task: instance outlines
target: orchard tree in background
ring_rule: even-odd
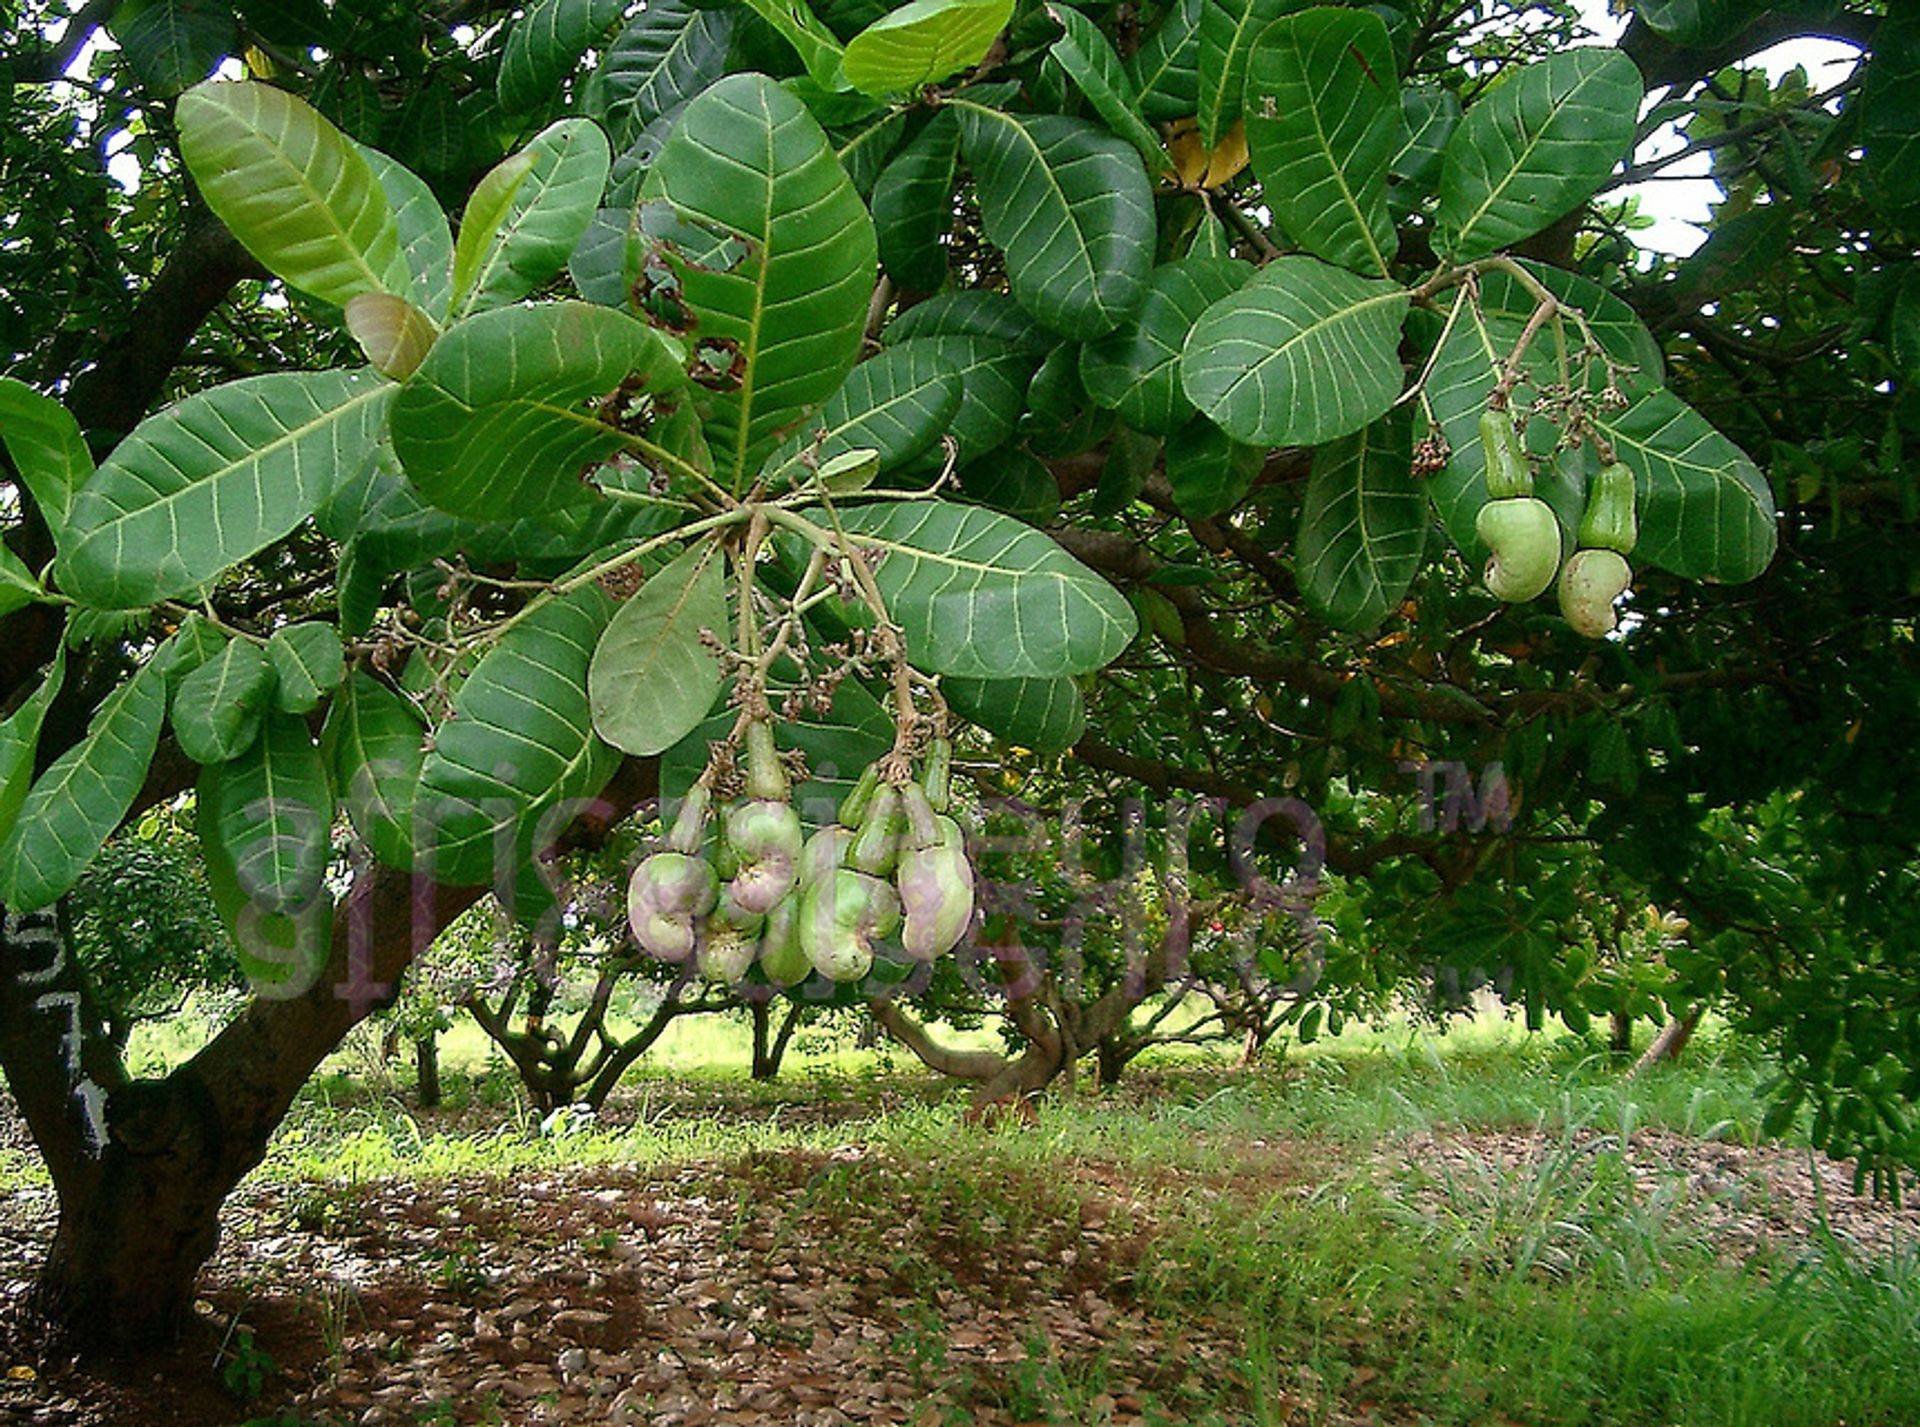
[[[147,0],[16,19],[3,162],[12,377],[0,389],[13,499],[0,580],[8,718],[0,734],[0,1065],[52,1172],[61,1214],[39,1301],[75,1332],[137,1345],[178,1326],[221,1209],[314,1069],[460,912],[484,896],[547,939],[567,900],[546,860],[639,818],[656,839],[629,892],[636,946],[704,977],[822,1003],[869,1001],[910,1047],[937,1050],[906,1004],[965,970],[1045,1062],[1017,1090],[1067,1072],[1182,972],[1195,897],[1230,897],[1290,845],[1261,799],[1297,798],[1338,892],[1342,947],[1294,997],[1304,1026],[1405,978],[1489,981],[1536,1017],[1609,1008],[1575,883],[1597,857],[1632,895],[1690,918],[1686,995],[1721,996],[1777,1037],[1821,1142],[1872,1167],[1918,1156],[1902,1114],[1920,1070],[1913,983],[1896,969],[1914,815],[1883,816],[1912,753],[1910,382],[1920,374],[1920,285],[1901,223],[1914,211],[1920,27],[1874,7],[1641,4],[1620,46],[1588,45],[1564,4],[1315,6],[1260,0],[1096,7],[972,0],[822,4],[266,4]],[[123,823],[189,796],[213,904],[257,994],[196,1056],[160,1079],[131,1078],[66,928],[71,893]],[[1116,826],[1093,876],[1148,896],[1143,937],[1084,987],[979,872],[963,823],[1013,790],[1042,807],[1086,791],[1141,803],[1143,872]],[[1677,266],[1641,259],[1613,185],[1664,171],[1641,142],[1671,124],[1729,193],[1703,253]],[[1857,85],[1770,84],[1742,59],[1802,33],[1843,36],[1871,56]],[[1458,816],[1504,768],[1511,819]],[[102,24],[118,44],[69,74]]]

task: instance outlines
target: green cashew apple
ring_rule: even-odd
[[[811,965],[830,981],[860,980],[872,968],[874,944],[891,935],[900,925],[899,901],[892,887],[875,876],[843,868],[807,889],[802,898],[799,917],[799,941]]]
[[[764,915],[794,888],[804,844],[804,834],[798,813],[785,801],[754,799],[735,804],[728,810],[725,822],[725,841],[739,863],[728,889],[741,908],[754,915]]]
[[[1630,565],[1623,555],[1612,549],[1580,549],[1569,559],[1560,575],[1558,591],[1560,611],[1576,632],[1588,638],[1599,639],[1611,633],[1617,625],[1615,602],[1630,587],[1632,576]]]
[[[836,824],[819,829],[807,840],[798,863],[797,880],[799,887],[803,889],[821,881],[827,875],[845,864],[847,853],[857,835],[853,829]]]
[[[799,937],[800,915],[803,893],[796,891],[785,898],[768,913],[760,942],[760,966],[768,981],[779,986],[791,986],[803,981],[812,973],[813,967]]]
[[[723,893],[701,928],[696,963],[702,977],[719,984],[734,984],[744,977],[759,955],[761,933],[765,923],[765,916],[745,910],[729,892]]]
[[[695,950],[698,939],[695,923],[713,910],[718,899],[718,879],[705,861],[678,851],[659,852],[645,859],[634,872],[629,889],[629,918],[636,939],[649,954],[670,962],[681,962]]]
[[[899,855],[895,879],[903,915],[901,946],[907,957],[929,962],[956,946],[971,922],[974,908],[974,879],[960,827],[950,818],[935,813],[925,792],[911,785],[903,792],[909,827],[906,847]]]
[[[1553,509],[1540,499],[1521,497],[1492,500],[1482,507],[1476,521],[1476,532],[1492,553],[1483,576],[1486,587],[1497,598],[1510,603],[1528,602],[1544,592],[1552,583],[1560,562],[1561,534]]]

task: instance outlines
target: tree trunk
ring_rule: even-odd
[[[1119,1085],[1126,1068],[1135,1054],[1135,1049],[1125,1038],[1115,1036],[1101,1039],[1095,1047],[1097,1077],[1099,1085],[1106,1089]]]
[[[1661,1030],[1633,1068],[1632,1074],[1637,1075],[1655,1066],[1676,1060],[1689,1042],[1706,1010],[1703,1004],[1689,1011],[1686,1015],[1670,1022]]]
[[[425,1109],[437,1109],[442,1103],[442,1090],[436,1032],[429,1030],[416,1038],[414,1043],[417,1072],[417,1097],[419,1105]]]
[[[1610,1051],[1615,1055],[1624,1056],[1631,1052],[1634,1018],[1626,1013],[1614,1012],[1611,1017]]]
[[[750,1005],[753,1025],[753,1055],[751,1077],[754,1081],[769,1082],[777,1079],[787,1050],[797,1026],[802,1008],[798,1002],[790,1004],[777,1032],[772,1028],[772,1007],[770,1002],[756,1001]]]

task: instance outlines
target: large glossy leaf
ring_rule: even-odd
[[[311,987],[326,964],[331,944],[333,903],[323,880],[313,885],[305,901],[291,912],[276,911],[242,879],[235,853],[225,840],[229,835],[240,839],[240,851],[254,856],[253,875],[257,875],[259,850],[269,826],[261,815],[273,805],[255,799],[253,815],[236,810],[235,798],[258,787],[257,769],[244,788],[236,765],[218,765],[204,769],[196,795],[196,820],[202,863],[215,907],[226,926],[239,963],[256,995],[276,999],[296,997]],[[303,831],[311,826],[312,817],[283,817],[279,823],[284,830]],[[303,727],[283,734],[305,737]]]
[[[341,803],[353,827],[381,863],[402,870],[411,870],[414,864],[412,809],[425,756],[426,725],[407,698],[367,673],[355,671],[332,701],[321,741]]]
[[[430,874],[452,885],[511,885],[516,870],[560,833],[575,800],[595,797],[617,766],[621,755],[593,735],[586,688],[588,663],[613,611],[612,601],[591,585],[566,596],[545,601],[515,625],[471,672],[454,696],[452,715],[435,729],[433,747],[424,762],[415,803],[416,845]]]
[[[1631,147],[1644,85],[1632,60],[1617,50],[1587,48],[1562,52],[1505,74],[1473,103],[1445,146],[1438,215],[1442,251],[1463,262],[1495,252],[1544,229],[1592,196]]]
[[[1274,260],[1236,292],[1214,303],[1197,321],[1182,359],[1183,386],[1195,406],[1238,440],[1259,445],[1316,445],[1359,430],[1387,410],[1401,390],[1400,329],[1411,301],[1406,290],[1387,280],[1364,278],[1303,255]]]
[[[206,202],[257,260],[291,285],[337,306],[364,292],[406,292],[411,282],[392,209],[377,178],[357,146],[303,101],[270,86],[252,82],[212,81],[182,94],[176,112],[182,154]]]
[[[1309,608],[1332,625],[1358,632],[1370,630],[1400,603],[1423,561],[1430,517],[1426,493],[1412,471],[1413,409],[1403,406],[1360,431],[1315,451],[1302,511],[1295,558],[1296,578]]]
[[[1893,6],[1876,34],[1871,58],[1866,67],[1860,104],[1860,137],[1865,151],[1866,191],[1872,203],[1890,213],[1902,214],[1920,202],[1920,15],[1909,6]]]
[[[1634,11],[1658,34],[1680,46],[1695,47],[1719,40],[1731,39],[1766,6],[1765,0],[1638,0]]]
[[[1392,45],[1383,19],[1368,10],[1318,7],[1276,21],[1260,33],[1249,57],[1245,93],[1246,136],[1252,165],[1276,224],[1301,247],[1327,261],[1384,277],[1398,245],[1386,198],[1388,169],[1399,147],[1402,121]]]
[[[53,661],[41,682],[0,725],[0,844],[4,844],[13,827],[31,786],[41,730],[48,710],[64,685],[66,666],[66,648],[64,641],[56,651]]]
[[[1205,417],[1197,417],[1166,438],[1163,455],[1165,473],[1176,504],[1183,514],[1196,519],[1210,518],[1231,511],[1246,498],[1263,468],[1266,452],[1260,447],[1239,442]]]
[[[454,256],[452,312],[459,317],[517,301],[564,270],[569,257],[595,216],[612,160],[606,136],[596,124],[582,118],[558,120],[482,179],[464,210]]]
[[[1072,678],[989,680],[948,677],[943,679],[941,689],[957,713],[1004,740],[1044,755],[1058,754],[1076,743],[1086,727],[1086,714],[1080,690]]]
[[[890,109],[851,133],[836,133],[836,156],[862,198],[870,198],[880,173],[907,130],[910,111],[903,109]]]
[[[1126,63],[1145,118],[1160,123],[1197,114],[1200,81],[1198,67],[1200,24],[1207,0],[1177,0]]]
[[[818,124],[792,94],[762,75],[733,75],[693,99],[643,186],[646,198],[664,200],[681,218],[745,242],[748,254],[729,270],[699,266],[683,253],[676,258],[683,301],[695,318],[694,343],[735,345],[742,365],[738,388],[711,396],[705,426],[722,482],[741,485],[785,434],[838,388],[856,359],[877,268],[873,224]]]
[[[958,373],[961,398],[945,434],[953,438],[958,462],[964,464],[998,449],[1013,436],[1025,404],[1025,394],[1041,358],[1011,343],[980,336],[951,334],[909,339]],[[945,444],[931,444],[918,459],[907,462],[908,470],[938,470],[946,460]]]
[[[1086,341],[1112,331],[1142,299],[1151,269],[1156,228],[1150,184],[1138,154],[1125,142],[1086,122],[1053,115],[1015,115],[962,100],[952,106],[959,113],[964,151],[974,173],[986,236],[1004,253],[1013,297],[1040,323],[1069,338]]]
[[[580,479],[583,470],[633,443],[586,409],[587,400],[610,393],[631,374],[642,374],[654,391],[671,390],[684,380],[676,352],[659,333],[612,309],[569,301],[535,306],[516,306],[472,317],[447,330],[394,402],[391,426],[394,450],[416,488],[438,508],[478,519],[502,519],[555,511],[590,501],[593,493]]]
[[[1487,399],[1537,304],[1533,295],[1509,273],[1496,271],[1482,275],[1478,304],[1464,307],[1434,357],[1426,389],[1427,402],[1450,447],[1448,465],[1427,479],[1427,490],[1452,540],[1476,567],[1487,555],[1474,529],[1478,512],[1487,499],[1478,421]],[[1572,373],[1575,384],[1597,398],[1612,379],[1632,399],[1659,389],[1663,362],[1657,343],[1628,305],[1589,280],[1545,265],[1528,263],[1525,270],[1560,301],[1585,318],[1601,350],[1618,365],[1611,377],[1601,362]],[[1550,331],[1530,346],[1523,361],[1524,378],[1511,393],[1517,408],[1530,411],[1544,387],[1560,382],[1559,343]],[[1531,419],[1524,432],[1528,449],[1544,464],[1560,439],[1560,429],[1548,419]],[[1583,345],[1580,335],[1569,327],[1565,343],[1571,351]]]
[[[278,712],[268,714],[257,738],[237,759],[205,768],[198,789],[211,811],[211,822],[202,822],[203,839],[210,832],[230,862],[239,889],[249,902],[268,915],[288,915],[305,909],[323,894],[333,819],[333,798],[325,764],[301,717]]]
[[[119,29],[120,48],[144,87],[155,96],[170,96],[204,79],[236,45],[236,28],[231,7],[212,0],[152,0],[142,8],[124,7],[132,16]]]
[[[160,661],[150,661],[107,697],[95,714],[83,739],[58,757],[33,784],[4,843],[0,843],[0,902],[15,913],[46,908],[71,888],[128,811],[145,780],[160,736],[166,708],[166,673]]]
[[[902,627],[912,661],[929,671],[986,679],[1051,677],[1092,671],[1114,660],[1132,640],[1136,626],[1131,606],[1116,590],[1040,532],[1012,518],[985,509],[929,500],[864,505],[841,512],[842,525],[857,546],[881,556],[875,577],[890,614]]]
[[[706,717],[723,685],[722,667],[703,641],[703,632],[724,642],[728,631],[725,562],[718,544],[705,540],[653,574],[617,611],[595,650],[588,674],[588,690],[595,732],[615,747],[638,756],[652,756],[673,746]]]
[[[75,497],[68,519],[67,542],[56,567],[62,589],[84,603],[104,608],[134,608],[197,590],[225,570],[287,535],[369,458],[394,389],[368,372],[271,373],[210,388],[145,420],[125,439]]]
[[[330,692],[340,685],[345,673],[344,649],[339,635],[332,625],[316,621],[307,621],[278,628],[268,642],[267,653],[276,677],[275,702],[283,712],[303,714],[316,710]]]
[[[445,318],[450,300],[454,243],[446,215],[429,186],[395,159],[363,145],[355,145],[371,167],[394,212],[398,238],[406,267],[411,276],[410,300],[437,322]]]
[[[1185,424],[1195,411],[1181,387],[1180,356],[1195,322],[1210,305],[1235,291],[1254,274],[1251,265],[1231,258],[1184,258],[1155,268],[1145,297],[1136,312],[1113,333],[1084,346],[1079,370],[1089,396],[1099,405],[1113,409],[1132,428],[1152,435],[1169,435]]]
[[[508,32],[497,77],[496,90],[502,108],[512,114],[538,109],[551,103],[585,52],[594,47],[621,18],[626,0],[535,0]]]
[[[895,285],[908,292],[934,292],[944,284],[948,270],[946,241],[953,224],[953,192],[958,170],[959,129],[951,113],[939,113],[884,167],[875,183],[871,201],[880,262]]]
[[[877,451],[881,473],[906,465],[927,450],[954,425],[964,395],[961,370],[943,353],[938,339],[907,340],[854,367],[838,391],[825,403],[812,427],[799,433],[768,464],[775,481],[794,481],[803,473],[805,460],[817,465],[856,448]]]
[[[1777,544],[1776,506],[1766,478],[1743,452],[1690,407],[1663,387],[1642,397],[1625,411],[1598,420],[1621,460],[1634,471],[1638,493],[1639,535],[1633,558],[1665,568],[1683,577],[1730,583],[1755,578],[1770,564]]]
[[[743,4],[786,42],[800,58],[812,83],[826,94],[846,89],[846,82],[842,71],[843,47],[834,33],[814,12],[807,0],[742,0]]]
[[[224,762],[237,756],[253,744],[274,697],[275,669],[260,645],[248,639],[230,638],[218,652],[180,679],[173,693],[171,719],[176,739],[186,756],[203,765]]]
[[[876,96],[915,91],[979,64],[1012,15],[1013,0],[914,0],[873,22],[847,43],[841,66],[847,81],[862,92]]]
[[[948,289],[920,302],[895,318],[882,332],[881,341],[889,345],[918,337],[958,335],[986,338],[1020,350],[1038,361],[1056,346],[1057,338],[1040,328],[1019,305],[1002,293],[967,289]]]
[[[1248,61],[1258,36],[1275,19],[1304,7],[1308,0],[1203,0],[1199,22],[1197,56],[1198,82],[1198,121],[1203,143],[1208,149],[1216,146],[1241,116]]]
[[[1445,149],[1462,115],[1460,101],[1452,91],[1436,85],[1426,84],[1406,86],[1400,94],[1402,120],[1399,150],[1391,162],[1390,171],[1396,183],[1392,196],[1395,202],[1404,203],[1431,193],[1439,178]]]
[[[684,0],[653,0],[606,46],[586,95],[589,112],[600,118],[624,148],[646,128],[691,99],[723,75],[734,18],[732,10],[695,7]]]
[[[77,421],[63,405],[15,379],[0,376],[0,440],[57,543],[61,539],[74,494],[95,469]]]
[[[1107,127],[1135,147],[1151,171],[1172,171],[1173,165],[1157,134],[1139,115],[1139,97],[1133,82],[1111,42],[1093,21],[1067,4],[1052,3],[1047,6],[1048,15],[1062,28],[1063,34],[1051,47],[1049,54],[1071,80]]]

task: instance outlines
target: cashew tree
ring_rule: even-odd
[[[1656,126],[1744,42],[1793,32],[1804,7],[1745,6],[1737,22],[1646,2],[1623,48],[1585,43],[1565,6],[1311,6],[1268,0],[1109,6],[974,0],[693,3],[545,0],[367,19],[374,6],[196,6],[193,26],[128,21],[95,99],[139,124],[148,176],[200,245],[147,289],[167,318],[63,368],[72,343],[42,342],[0,387],[0,424],[16,498],[0,579],[11,711],[0,731],[0,1064],[52,1171],[62,1214],[40,1301],[78,1333],[147,1342],[179,1324],[231,1192],[313,1070],[461,909],[488,895],[538,937],[558,905],[548,858],[645,811],[659,834],[629,888],[635,951],[798,1000],[878,1003],[904,1036],[925,1038],[902,1006],[972,948],[986,919],[965,824],[982,791],[1019,774],[1243,800],[1329,778],[1328,738],[1367,729],[1368,759],[1430,755],[1454,733],[1525,730],[1536,710],[1612,706],[1582,667],[1617,658],[1619,601],[1635,590],[1628,636],[1768,570],[1778,539],[1774,489],[1747,453],[1684,399],[1617,261],[1592,242],[1619,214],[1598,196]],[[104,1035],[61,919],[65,898],[130,816],[189,799],[215,904],[256,996],[201,1052],[160,1080],[132,1079]],[[1372,815],[1333,828],[1327,865],[1361,879],[1405,856],[1453,887],[1486,853],[1390,830]],[[1897,71],[1838,96],[1892,182],[1912,138]],[[96,6],[13,71],[29,90],[68,79]],[[235,295],[250,323],[188,364],[196,329]]]

